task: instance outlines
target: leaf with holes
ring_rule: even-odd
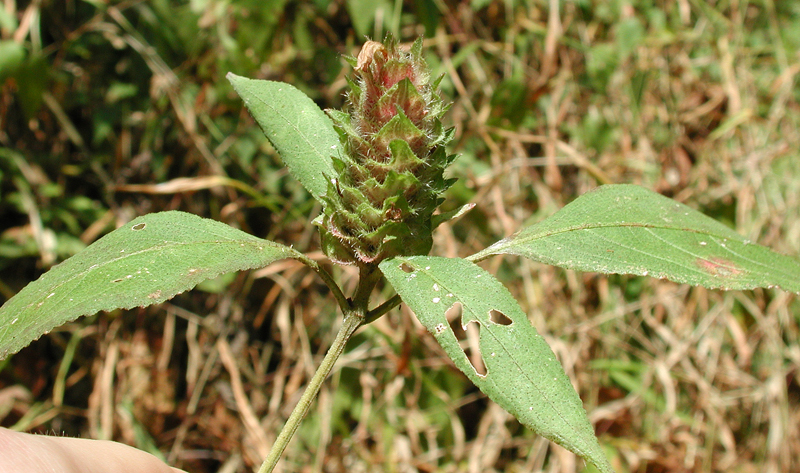
[[[277,260],[297,256],[297,252],[289,247],[255,237],[222,223],[183,212],[171,211],[142,216],[103,237],[79,253],[58,265],[24,288],[0,308],[0,361],[53,328],[84,315],[121,308],[142,307],[162,302],[206,280],[227,272],[263,267]]]
[[[790,291],[800,292],[800,264],[797,260],[752,243],[724,225],[680,203],[638,186],[630,185],[606,185],[582,196],[552,216],[537,224],[524,228],[517,233],[470,257],[470,261],[478,261],[497,254],[514,254],[549,264],[576,270],[651,276],[710,288],[741,289],[778,286]]]
[[[289,84],[263,80],[255,80],[242,77],[229,73],[227,77],[266,136],[281,156],[290,173],[318,200],[327,193],[327,180],[324,176],[336,176],[331,157],[339,152],[339,139],[328,116],[305,94]]]
[[[505,287],[489,273],[467,260],[424,256],[394,258],[381,263],[380,268],[393,287],[422,323],[433,335],[459,369],[485,393],[524,424],[541,435],[563,446],[592,463],[602,472],[613,472],[597,440],[580,399],[551,349],[529,322],[525,314]],[[476,367],[462,348],[447,319],[448,310],[459,305],[462,313],[460,321],[464,331],[473,323],[480,329],[478,347],[483,367]]]

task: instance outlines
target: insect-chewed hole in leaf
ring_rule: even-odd
[[[445,316],[448,322],[452,325],[457,321],[459,322],[457,325],[460,327],[460,319],[462,314],[462,305],[460,302],[456,302],[445,312]]]
[[[492,309],[489,313],[490,321],[496,324],[506,326],[510,325],[514,322],[504,314],[496,309]]]
[[[487,370],[480,349],[480,324],[474,320],[467,324],[466,328],[462,327],[462,308],[461,304],[457,302],[446,311],[446,317],[450,324],[450,327],[457,339],[461,348],[465,353],[469,362],[478,376],[486,376]]]
[[[132,230],[137,231],[143,230],[146,226],[146,223],[142,222],[137,224],[136,224],[131,227]]]
[[[407,263],[406,264],[405,262],[400,265],[400,269],[405,272],[407,273],[411,273],[415,271],[415,269]]]

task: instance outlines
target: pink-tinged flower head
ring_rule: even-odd
[[[390,35],[383,42],[367,41],[356,59],[350,58],[356,76],[349,81],[350,87],[344,111],[328,110],[338,132],[345,151],[344,155],[333,158],[337,176],[332,176],[325,199],[325,211],[318,223],[322,236],[323,248],[330,257],[342,263],[375,264],[386,258],[398,255],[427,254],[431,245],[431,215],[441,201],[439,195],[453,183],[443,178],[443,171],[454,157],[446,154],[444,147],[452,136],[452,130],[445,130],[439,120],[446,110],[436,90],[439,81],[431,82],[427,65],[422,56],[422,42],[418,39],[409,50],[404,50]]]

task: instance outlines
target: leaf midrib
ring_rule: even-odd
[[[47,292],[54,293],[64,286],[77,280],[84,279],[91,273],[102,270],[106,266],[120,261],[129,258],[155,251],[165,251],[170,248],[177,247],[187,247],[197,245],[224,244],[241,246],[243,244],[256,247],[261,247],[272,246],[288,256],[292,253],[289,248],[266,240],[259,241],[249,240],[207,240],[187,242],[179,242],[166,240],[162,243],[153,246],[117,256],[111,259],[106,260],[100,263],[96,263],[81,271],[74,273],[69,277],[51,286],[46,286],[38,289],[34,300],[20,309],[17,314],[21,315],[27,312],[34,306],[42,300],[42,296]],[[5,338],[12,326],[7,325],[0,339]],[[59,301],[63,301],[67,294],[58,294],[61,296]],[[46,272],[42,277],[48,276]]]
[[[755,243],[749,242],[742,236],[732,230],[730,234],[725,235],[707,230],[694,229],[670,225],[659,225],[636,222],[618,223],[608,223],[575,225],[560,229],[542,231],[520,237],[519,236],[524,229],[509,237],[503,239],[466,259],[473,262],[489,255],[502,253],[508,248],[518,245],[522,245],[562,234],[578,231],[586,231],[610,228],[637,228],[663,230],[691,233],[702,235],[723,240],[735,240],[739,243],[747,245],[762,246]],[[769,266],[758,261],[752,261],[756,264],[767,267]],[[617,241],[609,240],[614,243],[619,245]]]

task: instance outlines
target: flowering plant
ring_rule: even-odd
[[[293,258],[313,269],[330,289],[343,314],[343,323],[330,349],[273,446],[259,472],[271,472],[355,329],[406,303],[457,366],[479,388],[528,427],[583,457],[604,473],[612,471],[573,386],[552,351],[506,288],[476,263],[495,255],[512,254],[574,270],[653,276],[711,288],[742,289],[777,286],[800,293],[800,262],[750,242],[725,226],[677,202],[637,186],[608,184],[580,197],[549,218],[529,226],[467,258],[429,257],[435,226],[472,207],[436,214],[442,193],[453,183],[443,175],[453,158],[444,148],[454,133],[440,122],[446,109],[436,90],[441,78],[431,80],[419,39],[406,51],[390,36],[382,43],[367,41],[358,57],[349,59],[355,70],[345,110],[323,112],[306,96],[288,84],[227,76],[291,172],[323,206],[323,213],[313,222],[319,227],[322,248],[333,262],[358,265],[360,278],[353,294],[347,297],[325,266],[289,246],[258,238],[223,224],[182,212],[160,212],[139,217],[104,237],[25,287],[0,309],[0,359],[5,358],[58,325],[98,311],[149,305],[164,301],[202,281],[230,271],[264,267],[280,259]],[[479,337],[477,352],[468,357],[447,317],[460,319],[461,328],[478,327]],[[396,294],[371,307],[372,292],[384,277]]]

